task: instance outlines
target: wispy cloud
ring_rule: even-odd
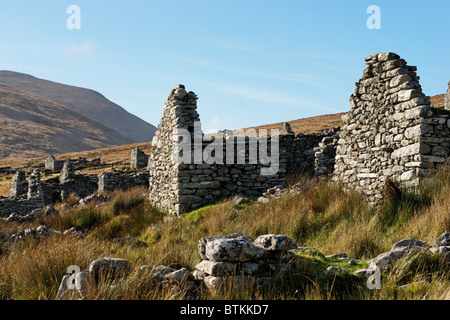
[[[341,81],[333,78],[307,74],[305,73],[289,73],[275,72],[271,73],[241,69],[226,68],[210,61],[181,57],[176,58],[182,61],[188,63],[207,69],[219,72],[243,76],[251,77],[259,79],[263,78],[268,79],[285,81],[304,84],[323,88],[323,89],[332,91],[336,89],[336,86],[341,84]]]
[[[93,54],[95,52],[96,42],[94,41],[89,41],[79,44],[73,44],[66,48],[64,51],[65,56],[69,58],[78,58],[82,56],[89,55]]]
[[[260,102],[263,102],[274,105],[310,109],[321,110],[327,112],[336,112],[339,110],[325,106],[297,94],[289,94],[256,88],[247,87],[230,84],[210,84],[215,90],[247,99]]]
[[[302,50],[298,48],[293,49],[289,49],[282,47],[278,50],[269,49],[250,43],[244,43],[237,40],[210,38],[199,38],[197,40],[209,46],[233,51],[253,53],[258,54],[272,56],[282,58],[298,58],[307,59],[315,61],[343,62],[348,63],[355,62],[347,57],[341,57],[334,54],[324,54],[321,52],[313,52],[310,50]]]

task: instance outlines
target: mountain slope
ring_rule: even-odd
[[[96,121],[55,102],[27,92],[0,84],[0,159],[10,159],[42,156],[51,153],[58,153],[71,152],[95,149],[132,143],[133,141],[114,130]]]
[[[288,121],[291,126],[292,130],[296,133],[310,133],[325,129],[330,129],[334,127],[338,127],[343,125],[341,117],[346,113],[339,113],[337,114],[331,114],[312,117]],[[444,102],[445,94],[430,96],[431,106],[434,107],[439,108],[444,106]],[[272,130],[273,129],[282,129],[285,122],[281,122],[279,123],[269,124],[255,127],[247,128],[243,130],[252,129],[256,129],[257,131],[260,129]]]
[[[126,137],[128,137],[134,142],[146,142],[151,140],[156,130],[156,127],[131,114],[118,105],[110,101],[96,91],[78,87],[66,85],[46,80],[41,79],[25,74],[9,71],[0,71],[0,82],[10,87],[17,88],[56,102],[73,110],[81,114],[91,118],[119,132]]]

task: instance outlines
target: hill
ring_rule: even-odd
[[[434,107],[442,107],[444,106],[445,94],[441,94],[441,95],[432,96],[431,99],[431,106]]]
[[[49,153],[61,153],[96,149],[132,143],[133,141],[114,130],[86,116],[80,114],[58,103],[27,92],[0,84],[0,121],[1,125],[0,148],[0,159],[29,158],[45,155]]]
[[[26,91],[62,105],[85,116],[93,119],[101,123],[107,127],[112,128],[120,133],[124,136],[129,138],[131,142],[147,142],[151,140],[156,130],[154,126],[135,116],[116,104],[110,101],[98,92],[87,89],[63,84],[37,78],[30,75],[9,71],[0,71],[0,82],[8,86]]]
[[[307,118],[288,121],[291,126],[292,130],[296,133],[310,133],[325,129],[329,129],[334,127],[338,127],[343,125],[341,117],[346,113],[339,113],[337,114],[331,114]],[[444,106],[445,93],[440,95],[430,97],[431,102],[431,106],[439,108]],[[255,130],[264,129],[270,130],[275,129],[281,129],[285,122],[281,122],[279,123],[270,124],[254,127],[247,128],[243,130],[252,129],[257,129]]]
[[[331,114],[313,117],[287,121],[291,126],[292,130],[296,133],[310,133],[325,129],[328,129],[341,126],[343,123],[341,118],[344,113],[340,113],[336,114]],[[281,122],[279,123],[270,124],[254,127],[247,128],[243,130],[254,129],[258,130],[261,129],[265,129],[269,130],[276,129],[281,129],[285,122]]]

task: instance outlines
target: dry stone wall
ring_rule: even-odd
[[[316,149],[325,138],[333,136],[341,128],[337,127],[330,130],[323,130],[317,133],[305,134],[301,133],[295,134],[293,133],[280,135],[280,150],[282,150],[281,154],[286,162],[286,170],[288,174],[301,172],[313,175],[316,173]]]
[[[318,180],[327,180],[333,177],[335,163],[336,153],[337,144],[339,139],[339,135],[338,130],[335,130],[333,135],[324,137],[320,143],[319,143],[318,147],[314,148],[315,156],[315,164],[314,171],[315,175]]]
[[[115,190],[127,190],[131,188],[138,187],[142,187],[149,188],[149,171],[141,171],[143,172],[125,173],[117,173],[103,172],[98,175],[98,191],[101,195],[106,192],[111,192]]]
[[[130,166],[131,169],[137,169],[146,168],[148,164],[149,156],[147,155],[142,151],[141,151],[139,147],[137,147],[132,151],[131,155]]]
[[[26,175],[24,170],[18,170],[13,178],[11,186],[11,197],[16,198],[22,198],[26,197],[28,188],[28,183],[26,180]]]
[[[81,157],[75,160],[73,159],[68,159],[67,161],[61,160],[57,160],[54,156],[50,154],[47,158],[44,165],[45,165],[45,169],[57,172],[57,171],[61,171],[63,168],[65,163],[69,161],[71,162],[74,168],[80,168],[89,166],[93,166],[100,165],[101,161],[100,157],[91,160],[87,160],[85,157]]]
[[[365,59],[366,67],[350,99],[351,109],[343,118],[344,124],[339,134],[339,139],[336,151],[336,161],[333,180],[342,182],[349,187],[364,193],[372,203],[383,197],[383,189],[387,179],[403,183],[415,185],[425,176],[436,171],[438,165],[444,163],[449,157],[450,138],[448,116],[435,114],[431,111],[429,98],[423,94],[416,71],[416,67],[410,66],[396,54],[391,52],[370,55]]]
[[[161,121],[152,143],[152,151],[149,162],[150,180],[150,200],[166,212],[178,214],[190,211],[214,202],[222,198],[236,195],[255,196],[276,185],[285,185],[286,161],[280,158],[278,173],[271,175],[261,175],[261,169],[269,165],[257,161],[250,164],[249,157],[254,150],[255,141],[248,137],[217,136],[215,140],[205,140],[199,126],[200,120],[197,110],[197,95],[192,92],[186,92],[184,85],[174,85],[171,93],[166,101]],[[214,141],[217,152],[224,155],[218,155],[209,154],[218,161],[204,161],[202,157]],[[177,148],[181,142],[188,143],[190,147],[180,152]],[[173,154],[183,157],[184,161],[173,161]],[[269,138],[266,147],[270,149],[272,143]],[[188,134],[182,137],[178,135],[182,131]],[[200,161],[196,158],[200,153]],[[256,146],[261,147],[257,140]],[[174,142],[174,132],[177,137]],[[237,158],[245,160],[238,162]]]
[[[64,165],[65,160],[56,160],[56,158],[52,155],[50,154],[47,158],[45,162],[45,169],[55,171],[61,171]]]

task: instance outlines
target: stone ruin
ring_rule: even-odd
[[[165,105],[161,120],[152,143],[152,153],[148,156],[137,148],[132,153],[131,166],[148,170],[131,173],[113,173],[105,172],[98,175],[82,176],[74,173],[74,163],[64,162],[60,178],[41,183],[38,171],[33,172],[27,183],[24,171],[18,170],[13,180],[10,198],[0,198],[0,218],[17,211],[24,213],[74,194],[81,197],[97,192],[102,193],[142,186],[149,188],[151,202],[167,213],[182,214],[228,197],[258,197],[271,188],[286,186],[286,175],[300,171],[313,175],[320,179],[328,179],[360,192],[373,204],[382,199],[387,181],[416,186],[424,177],[437,172],[438,168],[450,160],[450,114],[444,110],[438,112],[430,107],[430,100],[422,91],[415,67],[410,66],[396,54],[387,52],[371,55],[365,59],[366,67],[350,99],[351,110],[343,117],[344,126],[311,134],[294,133],[288,123],[284,124],[280,134],[277,138],[252,135],[242,137],[233,134],[220,132],[211,137],[205,137],[199,124],[200,119],[197,110],[197,94],[186,91],[184,85],[174,85]],[[250,161],[250,156],[255,150],[262,151],[275,150],[278,155],[278,170],[270,175],[260,174],[272,164]],[[48,163],[57,169],[53,156],[49,156]],[[450,86],[446,98],[446,107],[449,111]],[[230,159],[225,154],[230,146],[232,151]],[[188,162],[173,161],[175,156]],[[279,150],[271,149],[278,144]],[[179,149],[187,143],[188,147]]]
[[[83,175],[75,173],[75,164],[71,161],[66,161],[63,166],[59,177],[41,181],[41,174],[39,170],[35,169],[27,181],[25,170],[17,170],[11,185],[11,197],[8,198],[0,197],[0,218],[7,218],[13,215],[20,217],[24,217],[36,209],[41,209],[48,205],[53,204],[58,201],[64,201],[72,194],[81,198],[86,197],[96,192],[100,194],[116,190],[125,190],[136,187],[141,187],[148,188],[149,174],[146,170],[139,172],[118,172],[114,173],[104,172],[98,175]]]
[[[201,144],[204,152],[206,140],[202,134],[195,138],[194,122],[199,120],[197,109],[197,96],[192,92],[186,92],[184,85],[175,85],[165,105],[163,115],[153,145],[149,163],[150,175],[150,200],[167,212],[180,214],[214,202],[223,197],[259,195],[266,189],[285,184],[285,175],[300,170],[314,174],[319,179],[328,179],[342,183],[347,187],[362,192],[372,204],[383,198],[386,181],[390,180],[397,183],[416,186],[422,178],[437,172],[440,165],[448,162],[450,154],[450,115],[444,112],[434,112],[430,105],[430,100],[422,91],[416,71],[417,67],[410,66],[396,54],[388,52],[371,55],[365,59],[366,65],[363,75],[350,99],[351,109],[343,118],[344,127],[306,135],[293,132],[289,123],[285,123],[279,137],[279,157],[280,169],[276,175],[269,177],[260,175],[258,165],[242,164],[174,164],[171,158],[178,142],[172,140],[173,133],[180,129],[188,130],[194,146]]]
[[[45,161],[45,169],[53,171],[61,171],[64,165],[65,161],[63,160],[56,160],[56,158],[51,154],[50,154]]]
[[[98,157],[92,160],[88,160],[84,157],[81,157],[77,159],[60,160],[56,160],[56,158],[51,154],[50,154],[45,161],[45,168],[46,170],[50,170],[54,172],[58,172],[62,170],[65,163],[65,162],[69,161],[73,164],[74,168],[80,168],[90,166],[96,166],[101,164],[101,160],[100,157]]]
[[[222,198],[236,195],[249,196],[257,196],[272,186],[285,184],[285,161],[280,159],[278,172],[272,175],[261,175],[262,169],[271,166],[257,161],[250,165],[249,160],[250,150],[261,141],[247,137],[223,136],[219,135],[209,140],[205,138],[200,127],[200,119],[197,110],[197,96],[193,91],[188,92],[183,85],[174,85],[171,93],[166,101],[161,121],[152,143],[152,152],[149,163],[150,179],[150,201],[166,212],[178,214],[184,213],[212,203]],[[189,150],[183,149],[182,155],[177,150],[181,142],[188,145]],[[223,155],[217,154],[213,155],[210,149],[211,145],[222,151]],[[181,162],[173,161],[173,155],[181,155],[185,161]],[[179,140],[174,141],[174,133],[178,134],[183,130],[186,135],[175,137]],[[204,158],[205,154],[216,161],[207,163]],[[266,146],[273,147],[269,140]],[[243,160],[239,165],[237,159]],[[231,152],[225,152],[228,147]]]
[[[343,118],[344,124],[339,134],[336,151],[336,161],[333,180],[364,193],[371,203],[383,198],[384,185],[388,179],[402,184],[417,185],[423,177],[436,172],[438,166],[449,160],[450,140],[450,125],[449,114],[435,114],[430,107],[430,100],[422,91],[416,71],[416,67],[410,66],[396,54],[392,53],[372,54],[365,59],[366,67],[350,99],[351,109]]]
[[[149,156],[147,155],[142,151],[141,151],[139,147],[137,147],[132,151],[131,155],[130,166],[131,169],[140,169],[145,168],[148,166]]]

